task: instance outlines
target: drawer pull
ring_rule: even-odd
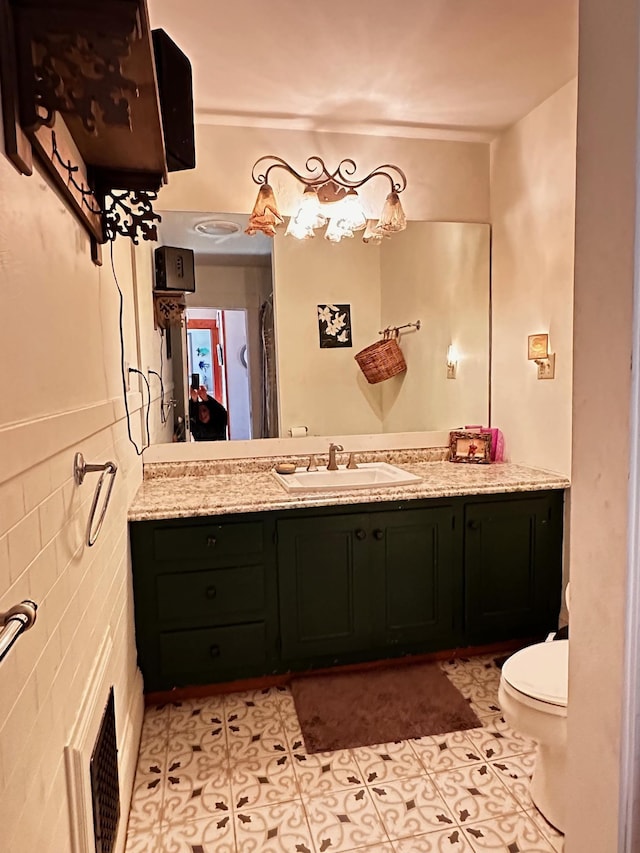
[[[206,598],[209,599],[213,599],[215,598],[217,594],[217,590],[215,586],[211,585],[206,588]]]
[[[366,531],[363,529],[356,529],[355,534],[356,538],[359,540],[364,540],[366,537]]]
[[[468,523],[468,528],[471,530],[477,530],[481,527],[480,526],[479,522],[475,520],[470,520]]]
[[[211,535],[207,537],[206,543],[207,547],[213,547],[215,546],[217,541],[215,536]]]
[[[382,540],[384,537],[384,531],[381,529],[375,529],[373,532],[374,538],[377,540]]]
[[[214,644],[210,648],[210,654],[211,658],[218,658],[220,655],[220,648],[219,646]]]

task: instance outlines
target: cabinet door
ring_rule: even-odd
[[[281,642],[283,659],[311,662],[313,657],[336,656],[341,653],[367,649],[371,642],[370,598],[367,551],[369,544],[367,516],[353,514],[313,518],[283,520],[278,522],[278,548]]]
[[[561,577],[561,531],[562,495],[468,504],[465,510],[465,599],[467,638],[469,643],[478,644],[522,637],[542,636],[556,627],[560,601]]]
[[[385,646],[406,645],[424,651],[456,645],[454,618],[454,591],[460,592],[461,560],[454,554],[454,512],[449,506],[437,508],[376,513],[370,516],[372,542],[371,547],[381,588],[375,598],[378,643]]]

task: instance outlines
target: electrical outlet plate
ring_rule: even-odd
[[[538,370],[537,379],[554,379],[555,375],[555,353],[549,353],[547,358],[537,360],[537,366]]]
[[[127,391],[131,391],[131,375],[129,371],[130,366],[131,366],[129,362],[125,361],[124,364],[125,383]]]
[[[447,363],[447,379],[456,379],[457,365],[456,363]]]

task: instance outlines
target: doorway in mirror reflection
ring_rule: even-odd
[[[187,372],[183,380],[187,388],[198,390],[204,388],[210,397],[222,404],[228,413],[228,437],[232,439],[252,439],[249,364],[247,358],[247,311],[213,308],[189,308],[186,313],[186,340]]]

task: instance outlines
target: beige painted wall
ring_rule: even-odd
[[[170,184],[160,192],[159,207],[168,210],[251,212],[258,189],[251,179],[251,169],[257,159],[268,154],[279,155],[303,172],[305,160],[312,155],[322,156],[330,169],[335,168],[340,160],[349,156],[356,161],[359,175],[363,175],[383,163],[394,163],[405,171],[409,183],[401,199],[408,218],[419,220],[465,221],[487,222],[489,218],[489,144],[476,143],[407,139],[302,131],[198,125],[196,129],[197,165],[196,170],[172,174]],[[298,183],[282,170],[274,170],[269,177],[283,212],[288,215],[298,195]],[[372,216],[378,216],[389,187],[388,181],[380,178],[371,180],[362,196],[368,200]]]
[[[624,665],[626,619],[630,619],[635,643],[639,617],[628,604],[629,570],[637,577],[638,565],[628,566],[629,510],[637,511],[629,496],[631,360],[634,331],[634,280],[637,300],[637,207],[638,93],[640,5],[637,0],[620,0],[614,12],[599,0],[580,0],[580,32],[577,176],[571,518],[571,651],[569,665],[569,790],[567,853],[605,853],[638,850],[638,829],[635,825],[635,842],[623,847],[624,835],[632,829],[625,817],[620,782],[620,764],[629,746],[622,741]],[[636,388],[638,365],[634,365]]]
[[[347,240],[336,246],[322,239],[299,242],[278,234],[274,247],[275,303],[279,365],[279,388],[284,436],[291,426],[306,425],[312,435],[446,430],[470,423],[488,424],[489,360],[489,226],[485,224],[410,222],[406,230],[378,246],[366,245],[360,240]],[[379,339],[379,331],[388,326],[418,321],[422,323],[420,331],[405,330],[399,339],[409,370],[380,384],[369,385],[354,359],[355,353]],[[327,293],[332,293],[334,302],[350,304],[353,330],[353,348],[319,349],[315,305],[327,303]],[[446,379],[446,352],[453,341],[461,355],[457,380]]]
[[[101,270],[91,263],[88,237],[37,169],[31,178],[20,176],[0,153],[0,280],[5,316],[0,342],[3,388],[0,406],[0,612],[28,597],[40,605],[35,626],[18,641],[0,667],[0,845],[4,851],[35,850],[52,853],[71,850],[64,753],[105,632],[111,634],[113,649],[106,672],[115,690],[122,802],[121,839],[123,843],[142,714],[141,680],[136,665],[126,511],[141,480],[142,466],[127,438],[123,403],[118,326],[118,296],[111,272],[108,249]],[[112,499],[100,537],[92,549],[84,545],[86,524],[97,476],[91,473],[80,487],[71,478],[74,452],[81,451],[89,462],[115,461],[119,467]],[[127,361],[137,366],[136,310],[151,311],[150,288],[136,295],[130,241],[118,238],[114,258],[124,296],[124,332]],[[141,397],[135,380],[128,398],[132,414],[132,431],[139,444],[141,436]],[[147,342],[154,352],[159,348],[159,334],[150,332]]]
[[[491,219],[493,227],[492,271],[493,320],[492,421],[504,431],[507,459],[569,474],[571,467],[572,332],[575,188],[575,141],[577,84],[573,80],[494,141],[491,146]],[[538,332],[549,332],[551,348],[556,354],[555,380],[538,380],[535,363],[527,361],[527,336]]]
[[[484,224],[431,223],[412,229],[410,224],[406,231],[385,242],[381,248],[382,328],[421,320],[420,332],[410,331],[402,334],[400,342],[408,367],[407,372],[382,383],[383,432],[450,429],[468,424],[487,424],[489,405],[489,275],[490,227]],[[447,379],[446,357],[449,344],[455,344],[460,356],[456,380]]]
[[[322,238],[302,242],[279,233],[275,239],[273,256],[275,325],[276,329],[280,424],[280,435],[285,437],[292,426],[307,426],[310,435],[377,433],[382,428],[381,387],[367,383],[354,358],[355,354],[378,338],[381,312],[380,263],[380,247],[367,245],[357,239],[344,241],[337,245],[330,245]],[[317,305],[351,304],[352,347],[320,349],[319,340]]]
[[[330,168],[335,168],[341,159],[352,156],[358,164],[358,175],[363,175],[383,163],[395,163],[406,172],[409,185],[402,198],[408,219],[434,221],[489,222],[489,144],[480,143],[391,138],[336,133],[199,125],[196,129],[197,167],[194,171],[172,174],[170,185],[161,191],[159,205],[166,210],[216,211],[249,212],[253,206],[257,189],[251,178],[251,169],[255,161],[270,152],[289,160],[293,166],[303,170],[305,159],[312,154],[322,156]],[[283,213],[289,214],[299,190],[297,182],[281,170],[274,170],[270,178]],[[362,194],[371,216],[378,215],[389,186],[385,179],[373,179]],[[366,390],[371,411],[365,420],[373,423],[375,432],[380,432],[379,389]],[[281,414],[284,428],[302,423],[298,411]],[[220,445],[213,449],[199,446],[198,453],[225,451]],[[168,448],[167,452],[173,457],[176,448]],[[322,434],[338,434],[333,430]]]

